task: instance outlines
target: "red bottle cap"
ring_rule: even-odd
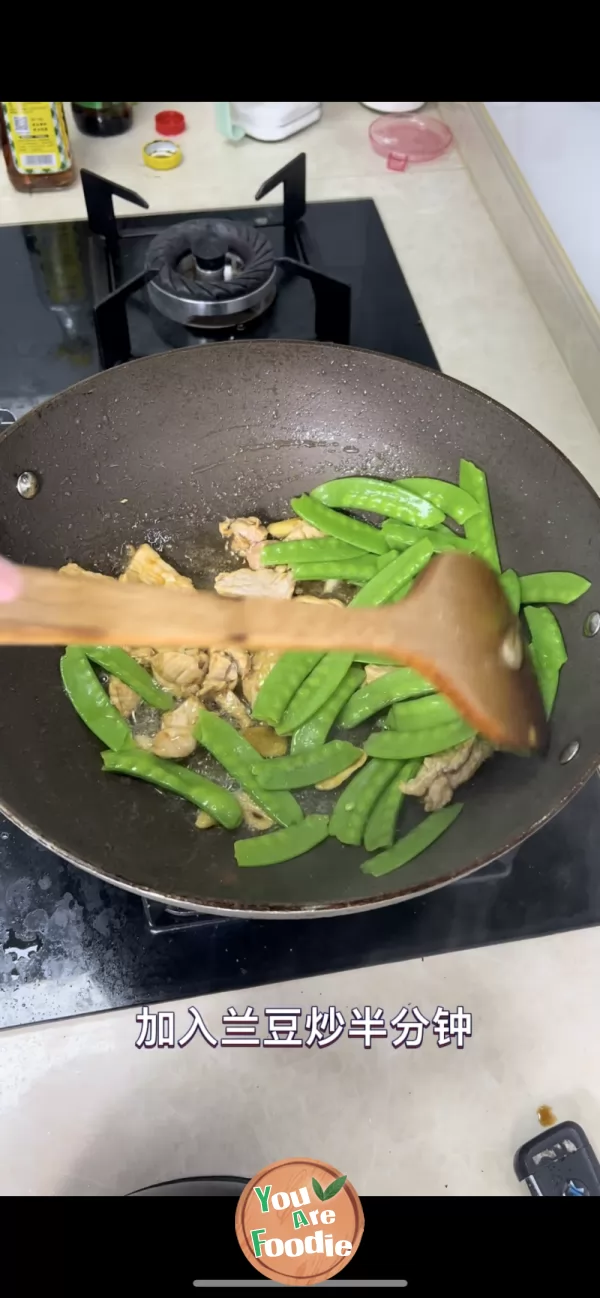
[[[184,115],[180,112],[175,110],[164,110],[155,115],[155,127],[156,131],[165,136],[177,135],[183,132],[186,127],[186,123]]]

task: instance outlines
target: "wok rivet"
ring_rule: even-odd
[[[559,756],[559,762],[562,764],[566,764],[575,758],[579,751],[580,747],[580,740],[572,740],[563,749]]]
[[[22,498],[30,499],[36,496],[39,490],[40,485],[36,474],[32,471],[26,470],[21,473],[17,480],[17,489]]]
[[[592,638],[600,631],[600,611],[592,611],[587,617],[584,623],[583,631],[584,636]]]

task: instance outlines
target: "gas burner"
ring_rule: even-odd
[[[147,289],[152,304],[164,315],[180,324],[194,328],[230,328],[257,318],[273,303],[276,292],[275,252],[265,235],[251,226],[222,219],[201,219],[181,222],[167,229],[154,238],[148,250],[146,269],[150,277]]]

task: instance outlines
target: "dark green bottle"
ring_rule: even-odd
[[[70,101],[75,121],[80,131],[87,135],[99,137],[107,137],[121,134],[130,128],[133,118],[131,102],[79,102]]]

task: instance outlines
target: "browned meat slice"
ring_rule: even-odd
[[[250,670],[242,678],[242,690],[247,702],[253,707],[260,689],[280,655],[275,651],[256,651],[251,656]]]
[[[112,703],[123,717],[128,718],[135,710],[140,701],[140,696],[128,686],[116,677],[111,676],[109,680],[108,689],[109,696]]]
[[[181,759],[190,755],[196,749],[196,741],[193,734],[193,728],[198,718],[202,706],[196,698],[188,697],[177,708],[162,715],[161,727],[156,735],[152,744],[152,752],[160,758]]]
[[[399,784],[400,788],[405,794],[424,798],[423,806],[426,813],[438,810],[450,802],[456,789],[471,778],[479,768],[493,753],[493,747],[485,740],[479,737],[473,737],[450,749],[425,759],[417,775],[412,780]]]
[[[152,673],[157,683],[177,697],[186,697],[198,694],[207,671],[208,655],[202,650],[163,650],[153,655],[150,661]]]
[[[215,705],[218,710],[235,723],[239,730],[246,730],[251,724],[251,718],[246,708],[240,698],[230,689],[226,689],[215,694]]]
[[[144,543],[135,550],[119,580],[129,583],[134,582],[150,585],[193,589],[193,584],[190,578],[183,576],[170,564],[166,561],[148,544]]]
[[[229,572],[219,573],[215,579],[215,589],[222,597],[262,597],[282,600],[292,598],[295,584],[293,574],[286,568],[276,568],[266,568],[255,571],[245,568]]]
[[[229,542],[232,553],[242,557],[247,558],[249,551],[258,544],[265,541],[267,536],[267,529],[256,516],[234,518],[226,518],[219,526],[219,533]]]
[[[239,676],[238,664],[226,650],[210,650],[208,657],[208,669],[199,692],[201,698],[209,698],[214,697],[222,691],[235,689]]]

